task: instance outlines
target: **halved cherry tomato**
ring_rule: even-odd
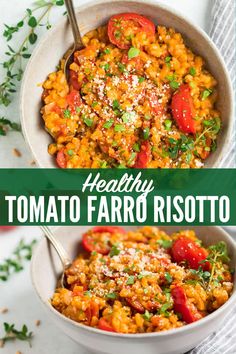
[[[180,130],[186,133],[189,133],[194,134],[196,131],[194,119],[193,119],[195,115],[192,97],[191,98],[190,88],[188,84],[182,84],[179,88],[179,90],[173,95],[171,104],[172,114]]]
[[[86,233],[82,236],[82,244],[85,250],[89,252],[91,252],[95,251],[101,254],[105,255],[109,253],[110,249],[109,245],[100,238],[102,237],[98,234],[105,233],[109,233],[111,234],[116,232],[125,233],[125,232],[122,228],[118,227],[114,227],[110,226],[111,227],[101,226],[102,227],[97,226],[99,227],[94,227],[90,232]]]
[[[9,231],[17,227],[15,226],[0,226],[0,233],[1,231],[5,232]]]
[[[144,141],[141,146],[140,151],[137,155],[135,163],[133,167],[136,168],[143,169],[141,168],[146,168],[151,156],[151,150],[150,145],[148,141]]]
[[[67,164],[66,158],[63,150],[59,150],[61,151],[58,151],[57,155],[56,160],[57,163],[60,168],[66,168]]]
[[[115,45],[119,48],[124,49],[128,49],[131,45],[131,40],[125,34],[128,28],[132,28],[132,35],[133,35],[139,32],[146,32],[149,36],[155,34],[155,27],[154,23],[145,17],[135,13],[121,13],[123,14],[118,14],[111,17],[108,23],[108,32],[109,40]]]
[[[173,298],[174,304],[174,311],[181,314],[183,319],[186,323],[191,323],[196,321],[202,318],[202,314],[200,314],[195,306],[189,302],[188,301],[187,297],[184,290],[181,286],[176,286],[171,290],[171,294]]]
[[[103,318],[101,318],[100,320],[99,318],[98,327],[100,329],[106,331],[113,332],[117,332],[113,329],[112,325],[107,322],[108,321]]]
[[[76,113],[76,108],[80,106],[82,101],[81,102],[81,97],[79,92],[75,90],[73,90],[67,95],[66,99],[69,107],[68,107],[72,113]]]
[[[182,237],[178,239],[174,242],[174,243],[171,250],[172,256],[174,261],[178,263],[184,262],[186,261],[191,269],[196,269],[196,270],[201,266],[204,270],[208,271],[210,269],[210,265],[209,262],[202,262],[207,259],[208,254],[207,250],[203,248],[198,245],[193,241],[190,239],[186,237]]]

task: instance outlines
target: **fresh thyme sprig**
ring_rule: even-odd
[[[198,270],[191,269],[190,272],[192,276],[196,279],[191,279],[187,281],[187,282],[191,284],[196,284],[198,281],[205,290],[209,290],[213,282],[214,283],[219,283],[220,280],[216,276],[216,272],[217,268],[222,267],[222,263],[229,263],[229,259],[227,250],[227,246],[225,242],[221,241],[216,244],[208,248],[209,252],[208,256],[205,260],[201,262],[202,264],[207,263],[211,264],[211,268],[210,272],[206,271],[204,271],[202,266],[199,267]]]
[[[20,131],[21,129],[19,124],[15,122],[11,122],[11,121],[3,117],[1,117],[0,120],[0,135],[4,136],[6,135],[8,130],[10,129],[16,131]]]
[[[27,244],[22,240],[21,240],[14,251],[12,257],[10,258],[5,259],[0,265],[0,281],[7,281],[11,275],[11,274],[20,272],[20,271],[24,269],[24,263],[26,260],[30,260],[32,256],[33,246],[35,245],[36,241],[37,240],[33,240],[31,243]]]
[[[5,333],[4,337],[0,338],[1,343],[2,341],[2,346],[4,346],[6,342],[16,340],[27,341],[29,344],[31,348],[31,342],[33,335],[33,333],[28,331],[28,329],[26,325],[23,325],[21,330],[19,330],[15,329],[15,324],[13,324],[3,323],[4,327]]]
[[[15,34],[26,27],[28,28],[28,32],[22,42],[16,50],[8,44],[8,51],[5,53],[8,59],[2,63],[5,73],[5,77],[0,84],[0,105],[8,106],[11,102],[12,96],[16,91],[16,85],[22,78],[24,66],[24,60],[29,59],[31,55],[30,51],[31,47],[35,44],[38,38],[37,31],[38,27],[45,26],[48,30],[51,26],[49,20],[50,13],[53,7],[57,6],[61,6],[64,4],[64,0],[39,0],[34,3],[33,9],[28,8],[25,15],[16,25],[10,26],[6,24],[3,35],[8,43],[11,41]],[[44,22],[46,18],[46,24]]]

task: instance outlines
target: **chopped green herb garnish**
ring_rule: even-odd
[[[170,315],[170,314],[167,310],[172,307],[172,304],[170,303],[166,303],[162,305],[159,311],[160,314],[166,316],[164,317],[169,317]]]
[[[92,119],[88,117],[84,116],[83,119],[84,123],[89,127],[91,127],[93,124],[93,119]]]
[[[70,157],[71,156],[74,154],[74,151],[72,150],[68,150],[67,153]]]
[[[128,52],[128,58],[131,59],[136,57],[140,54],[140,50],[138,48],[132,47],[131,47]]]
[[[90,291],[88,290],[86,291],[84,291],[84,295],[90,297],[92,297],[92,295]]]
[[[190,75],[195,76],[196,74],[196,69],[193,67],[191,67],[189,71]]]
[[[149,137],[150,133],[150,129],[147,127],[148,128],[144,128],[143,131],[143,136],[144,140],[147,140]]]
[[[145,81],[145,77],[139,77],[138,82],[141,83]]]
[[[137,155],[137,153],[136,152],[132,152],[130,157],[128,161],[127,162],[128,165],[130,165],[135,159]]]
[[[172,58],[171,56],[167,56],[165,59],[166,64],[167,63],[171,63],[170,62]]]
[[[120,124],[116,124],[114,128],[115,132],[121,132],[125,131],[125,127],[124,126]]]
[[[117,247],[117,245],[113,245],[109,254],[111,258],[112,257],[120,254],[120,251]]]
[[[172,125],[172,121],[168,119],[166,119],[164,123],[165,124],[165,128],[166,130],[170,130]]]
[[[162,247],[166,249],[168,249],[172,247],[172,243],[174,243],[170,240],[159,239],[161,240],[157,240],[157,243]]]
[[[99,104],[98,103],[97,101],[94,101],[91,106],[92,106],[93,109],[95,107]]]
[[[135,280],[134,276],[129,276],[129,278],[127,280],[126,284],[129,285],[133,285],[135,281]]]
[[[153,314],[148,311],[147,309],[143,315],[142,314],[143,318],[147,321],[151,321],[150,320],[153,315]]]
[[[133,150],[137,152],[140,152],[140,145],[137,143],[136,142],[133,146]]]
[[[111,119],[107,121],[103,124],[103,127],[107,129],[111,128],[114,122],[114,121],[115,120]]]
[[[71,113],[69,109],[66,109],[66,111],[65,109],[63,113],[64,117],[65,118],[70,118],[71,117]]]
[[[117,298],[117,294],[113,292],[114,293],[108,293],[106,297],[109,299],[116,299]]]
[[[170,283],[172,282],[172,276],[169,274],[171,273],[165,272],[165,278],[169,284]]]
[[[76,107],[76,113],[80,113],[81,112],[81,108],[77,106]]]
[[[98,253],[96,251],[92,251],[91,254],[92,256],[96,256]]]
[[[126,69],[125,65],[119,62],[117,65],[119,70],[123,73],[127,70]]]
[[[170,87],[174,90],[178,89],[180,85],[177,81],[173,80],[174,81],[170,81]]]
[[[110,54],[111,52],[109,48],[106,48],[104,51],[105,54]]]

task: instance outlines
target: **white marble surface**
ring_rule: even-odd
[[[18,349],[24,354],[85,354],[84,350],[68,338],[47,319],[31,285],[29,270],[29,264],[27,264],[24,271],[15,275],[6,283],[0,283],[0,308],[6,307],[9,308],[9,312],[5,314],[0,314],[0,338],[3,333],[2,328],[3,322],[15,323],[17,328],[26,323],[35,334],[32,349],[24,342],[9,343],[2,349],[0,349],[0,354],[14,354]],[[32,160],[31,155],[20,133],[11,133],[6,137],[0,137],[0,167],[29,167]],[[209,11],[212,0],[160,0],[159,2],[164,3],[178,10],[188,18],[199,25],[207,31],[208,27]],[[20,239],[23,237],[28,240],[35,238],[39,239],[41,234],[39,228],[35,227],[21,227],[12,232],[5,234],[0,234],[0,261],[10,255]],[[32,0],[1,0],[0,23],[0,34],[3,30],[3,23],[12,24],[16,22],[22,17],[24,9],[31,6]],[[0,116],[5,115],[15,121],[19,121],[19,113],[18,104],[19,96],[17,95],[14,99],[13,103],[6,109],[0,108]],[[59,20],[62,9],[58,8],[53,14],[52,24]],[[2,63],[5,43],[0,35],[0,47],[1,49],[0,60]],[[22,152],[22,157],[18,158],[12,154],[13,148],[17,148]],[[35,320],[41,320],[41,325],[38,327],[35,326]],[[79,4],[83,0],[75,0],[75,4]],[[13,46],[20,40],[20,36],[18,36]],[[2,73],[0,69],[1,81],[2,79]]]

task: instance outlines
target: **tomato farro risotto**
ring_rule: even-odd
[[[217,98],[216,79],[207,71],[203,59],[195,54],[187,47],[181,34],[170,28],[154,25],[149,19],[134,13],[114,15],[106,25],[91,31],[83,37],[85,48],[74,53],[74,61],[70,66],[70,78],[68,83],[64,74],[64,61],[62,60],[58,70],[50,74],[44,84],[42,116],[44,120],[46,129],[54,139],[48,150],[50,154],[55,156],[58,166],[64,168],[201,168],[210,153],[216,149],[216,139],[221,127],[220,113],[214,108]]]
[[[67,317],[82,324],[108,331],[122,333],[140,333],[157,332],[180,327],[199,320],[217,309],[227,301],[231,294],[233,288],[232,275],[230,270],[226,244],[222,241],[207,248],[205,248],[192,230],[182,231],[169,235],[155,227],[146,227],[133,231],[126,231],[119,227],[94,227],[82,236],[82,243],[83,249],[70,267],[66,272],[67,288],[57,288],[51,301],[54,308]]]

